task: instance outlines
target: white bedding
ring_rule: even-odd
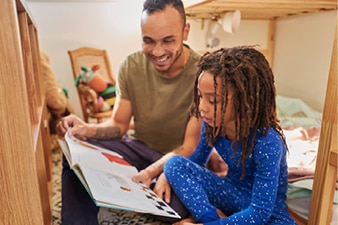
[[[322,113],[314,110],[303,101],[297,98],[290,98],[282,96],[277,96],[277,113],[280,120],[285,135],[289,150],[287,159],[289,171],[289,186],[287,196],[287,205],[301,216],[307,219],[308,215],[311,198],[313,180],[316,162],[320,133]],[[333,207],[333,214],[331,222],[331,225],[338,225],[338,190],[336,189]]]

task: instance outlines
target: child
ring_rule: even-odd
[[[287,211],[286,197],[288,173],[286,159],[287,147],[285,141],[285,137],[279,124],[276,112],[274,77],[270,67],[264,56],[258,51],[251,47],[238,47],[218,50],[212,53],[207,53],[200,59],[194,89],[194,105],[197,116],[203,120],[200,141],[196,149],[188,159],[181,156],[174,156],[165,164],[164,173],[172,188],[190,212],[195,222],[209,225],[214,224],[296,224]],[[228,174],[223,178],[206,169],[205,165],[214,147],[228,165]],[[182,221],[176,224],[195,224]]]

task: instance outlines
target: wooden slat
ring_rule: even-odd
[[[49,170],[46,168],[50,166],[46,164],[46,161],[45,154],[48,154],[44,151],[46,150],[43,141],[44,143],[44,138],[47,134],[46,135],[44,125],[42,122],[40,126],[40,131],[38,136],[37,143],[35,151],[36,173],[37,179],[38,177],[39,188],[40,202],[42,210],[43,220],[43,224],[51,224],[51,217],[52,219],[51,210],[51,200],[52,200],[49,195],[48,184],[48,176]]]
[[[333,199],[337,176],[337,167],[338,135],[338,101],[337,90],[338,86],[337,75],[337,42],[338,22],[336,25],[336,34],[333,47],[330,70],[328,80],[325,100],[322,123],[317,158],[313,188],[310,207],[308,225],[326,225],[331,223]]]
[[[321,1],[315,0],[306,0],[308,1],[300,0],[273,0],[275,1],[267,0],[257,0],[253,1],[241,0],[236,1],[222,0],[215,0],[213,1],[206,1],[199,4],[194,5],[190,7],[186,8],[186,12],[189,18],[194,19],[202,19],[200,18],[209,19],[213,15],[221,17],[224,13],[229,11],[240,10],[241,12],[242,19],[247,20],[255,20],[260,19],[267,20],[311,13],[314,13],[331,10],[337,10],[337,0],[325,0]]]
[[[1,17],[0,24],[0,91],[1,95],[0,120],[0,156],[1,160],[0,181],[0,191],[1,195],[0,200],[1,207],[0,214],[0,224],[6,224],[25,225],[29,224],[40,225],[44,224],[43,217],[36,167],[31,128],[31,122],[29,116],[29,103],[26,89],[25,78],[25,71],[23,59],[22,47],[20,41],[20,32],[18,26],[17,8],[22,8],[20,4],[14,0],[2,0],[0,10]]]
[[[36,84],[34,78],[33,65],[32,52],[29,33],[28,17],[26,12],[19,12],[18,17],[20,32],[22,50],[22,54],[24,59],[24,67],[26,76],[27,94],[29,97],[29,102],[31,121],[32,125],[37,124],[38,122],[38,117],[36,109],[38,108],[36,88]]]
[[[40,65],[39,49],[37,37],[37,31],[34,25],[35,24],[30,23],[28,26],[29,32],[29,38],[31,47],[32,59],[32,70],[34,71],[33,76],[34,81],[35,85],[36,93],[37,96],[41,96],[45,94],[44,93],[41,76]],[[42,106],[42,101],[41,97],[36,99],[38,106]]]

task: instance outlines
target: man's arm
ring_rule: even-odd
[[[113,109],[112,117],[108,120],[98,125],[96,130],[95,135],[92,136],[92,138],[103,139],[121,138],[127,131],[132,117],[132,108],[130,100],[122,99],[118,96],[117,95],[116,100]]]

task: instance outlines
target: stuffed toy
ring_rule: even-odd
[[[74,112],[73,108],[68,100],[68,93],[66,89],[64,89],[58,80],[50,64],[50,60],[48,55],[44,52],[40,50],[40,63],[41,67],[42,81],[48,113],[47,114],[48,121],[49,127],[49,133],[51,138],[50,141],[51,149],[53,150],[58,148],[58,144],[57,140],[58,138],[56,130],[56,125],[60,120],[61,118]]]
[[[114,85],[110,82],[104,79],[101,75],[97,73],[100,67],[98,64],[94,64],[90,70],[88,67],[84,66],[81,67],[81,71],[77,78],[76,77],[75,84],[77,88],[81,84],[85,84],[87,85],[93,90],[97,93],[97,103],[98,108],[101,112],[110,110],[114,104],[115,103],[116,95],[116,90]]]

